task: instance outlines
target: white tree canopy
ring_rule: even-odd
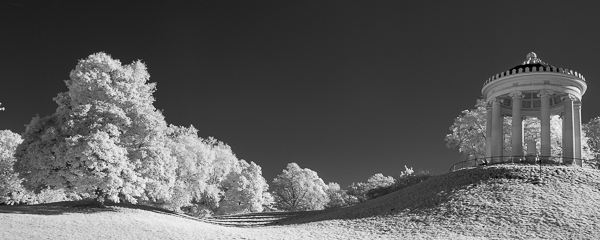
[[[189,213],[198,215],[213,214],[229,214],[262,211],[266,192],[268,188],[266,181],[262,176],[262,170],[257,164],[238,159],[228,145],[213,138],[203,139],[198,137],[196,129],[192,126],[185,128],[171,125],[169,128],[170,146],[179,166],[176,171],[177,181],[173,197],[170,203],[171,207],[177,210],[183,207],[194,209]]]
[[[21,179],[19,179],[17,174],[13,170],[13,165],[15,161],[14,154],[18,145],[22,142],[21,136],[20,135],[9,130],[0,130],[0,204],[4,202],[9,199],[9,194],[13,192],[21,190]]]
[[[275,178],[272,183],[273,191],[273,195],[278,209],[289,211],[320,210],[329,202],[328,196],[326,192],[327,186],[316,172],[306,168],[304,169],[300,168],[297,163],[289,163],[282,173]]]
[[[588,122],[583,125],[583,130],[586,134],[587,139],[586,144],[587,142],[590,150],[593,154],[595,156],[600,153],[600,117],[595,117]]]
[[[224,214],[234,214],[250,212],[263,212],[264,195],[267,191],[269,186],[266,181],[262,176],[262,172],[261,167],[252,162],[248,163],[240,159],[239,164],[241,168],[241,172],[231,172],[227,177],[222,185],[226,190],[223,198],[223,202],[220,206],[219,213]]]
[[[125,66],[105,53],[96,53],[80,61],[70,75],[70,79],[65,81],[69,91],[60,94],[54,99],[59,106],[52,116],[33,118],[23,135],[24,140],[17,150],[15,168],[25,180],[25,186],[33,189],[47,186],[67,189],[86,195],[97,196],[100,201],[107,199],[117,202],[121,200],[136,202],[138,198],[154,201],[164,201],[170,197],[175,180],[175,170],[176,164],[165,144],[166,123],[162,114],[154,108],[152,95],[155,90],[155,84],[148,83],[149,75],[144,64],[139,61]]]

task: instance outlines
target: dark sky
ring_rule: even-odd
[[[155,107],[163,110],[168,123],[186,126],[195,125],[201,137],[212,136],[229,144],[239,158],[255,162],[263,168],[263,174],[269,183],[290,161],[315,171],[327,182],[338,182],[344,187],[352,182],[363,181],[374,174],[397,175],[407,166],[443,174],[454,163],[463,159],[456,149],[446,149],[444,139],[453,120],[462,110],[471,109],[480,96],[483,82],[491,76],[521,63],[529,51],[534,51],[544,61],[552,65],[576,70],[586,77],[589,89],[583,99],[583,123],[600,114],[600,85],[594,84],[600,77],[600,21],[599,6],[563,1],[292,1],[162,1],[46,1],[0,0],[0,101],[7,111],[0,112],[0,128],[22,133],[32,117],[50,115],[57,109],[52,97],[67,90],[64,81],[79,60],[102,50],[126,65],[139,58],[148,65],[151,82],[157,82]]]

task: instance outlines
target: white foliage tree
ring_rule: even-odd
[[[366,183],[362,182],[354,182],[348,186],[346,190],[346,191],[350,198],[349,199],[349,204],[356,204],[362,202],[364,202],[369,199],[367,199],[367,193],[369,189]]]
[[[277,210],[276,207],[275,199],[271,193],[269,192],[263,192],[263,196],[262,201],[263,211],[275,211]]]
[[[197,131],[192,125],[188,128],[173,126],[169,126],[170,145],[174,157],[177,161],[178,167],[176,171],[177,181],[175,188],[175,193],[170,204],[172,208],[177,209],[185,208],[190,213],[196,215],[227,214],[247,212],[263,211],[264,195],[269,187],[263,177],[261,167],[252,162],[248,163],[243,160],[238,160],[229,146],[213,138],[203,139],[198,136]]]
[[[326,192],[327,186],[316,172],[306,168],[304,169],[300,168],[297,163],[289,163],[282,173],[275,178],[272,183],[273,191],[273,195],[278,209],[289,211],[295,211],[316,210],[323,209],[329,200]]]
[[[211,145],[208,144],[202,139],[197,136],[197,131],[192,125],[189,128],[179,127],[171,125],[169,128],[169,134],[170,138],[169,145],[172,150],[173,156],[177,162],[176,177],[177,181],[174,187],[174,194],[169,204],[176,210],[185,207],[200,203],[204,193],[207,189],[208,183],[209,173],[214,156]]]
[[[395,179],[390,176],[385,176],[381,173],[377,173],[372,176],[368,179],[366,183],[359,182],[357,183],[352,183],[347,189],[347,193],[352,196],[352,203],[363,202],[373,197],[369,197],[369,192],[376,189],[381,188],[389,187],[395,183]]]
[[[232,172],[228,175],[223,184],[225,191],[223,199],[219,209],[219,213],[224,214],[233,214],[251,212],[263,212],[263,207],[264,195],[269,187],[266,181],[263,177],[261,167],[252,162],[248,163],[241,159],[239,162],[241,168],[241,172]]]
[[[217,213],[224,197],[225,191],[223,184],[228,175],[234,172],[240,172],[241,168],[238,164],[238,160],[229,145],[211,138],[205,140],[205,143],[210,146],[212,153],[209,162],[207,186],[206,190],[203,192],[201,200],[201,208],[206,208],[212,213]]]
[[[349,197],[345,190],[341,189],[339,184],[337,183],[331,182],[327,184],[327,187],[326,192],[329,199],[329,201],[326,205],[325,208],[337,208],[349,205],[350,204]]]
[[[582,128],[586,135],[587,139],[586,143],[588,144],[588,148],[592,154],[592,155],[596,156],[596,155],[600,154],[600,117],[597,117],[590,119],[588,123],[583,124]]]
[[[389,176],[385,176],[381,173],[377,173],[369,178],[367,181],[367,185],[369,189],[373,189],[381,187],[386,187],[391,185],[394,184],[395,180],[393,177]]]
[[[149,75],[144,64],[139,61],[125,66],[105,53],[97,53],[79,61],[66,83],[68,91],[60,94],[54,99],[59,106],[53,115],[41,118],[36,116],[27,127],[23,136],[24,140],[17,150],[15,168],[25,180],[25,186],[36,189],[42,187],[65,188],[84,195],[95,196],[99,201],[109,200],[117,202],[124,200],[135,203],[139,199],[160,202],[169,201],[175,182],[175,173],[176,163],[171,156],[170,149],[165,146],[166,123],[162,114],[153,105],[154,99],[152,95],[155,90],[155,83],[147,83]]]
[[[485,157],[486,127],[486,104],[484,100],[478,99],[474,109],[462,111],[460,116],[455,119],[453,124],[450,128],[451,133],[446,135],[445,139],[447,143],[445,144],[449,148],[458,148],[459,152],[466,154],[464,155],[475,154]]]
[[[4,203],[11,198],[11,194],[22,190],[21,181],[18,176],[13,170],[13,165],[15,161],[14,154],[18,145],[22,142],[21,136],[20,135],[9,130],[0,130],[0,204]]]

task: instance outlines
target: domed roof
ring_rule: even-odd
[[[535,52],[531,52],[527,54],[526,59],[523,63],[514,67],[510,69],[509,68],[509,72],[512,72],[513,68],[517,70],[518,73],[519,69],[523,69],[527,68],[532,69],[532,67],[536,67],[537,70],[541,67],[553,67],[553,66],[546,63],[541,60],[542,59],[537,58],[537,54],[533,53]]]
[[[485,81],[482,90],[482,94],[487,101],[496,98],[510,99],[509,95],[514,92],[532,93],[544,90],[548,90],[558,94],[571,94],[580,100],[587,88],[584,76],[576,71],[563,68],[557,68],[546,63],[539,59],[535,53],[530,52],[523,63],[503,72],[494,75]]]
[[[488,79],[484,82],[484,86],[498,79],[508,76],[523,74],[528,74],[531,72],[541,72],[565,74],[574,76],[580,80],[585,81],[584,76],[577,72],[572,70],[560,68],[550,65],[544,62],[536,56],[538,55],[533,52],[527,53],[526,59],[523,63],[512,68],[508,70],[497,74]]]

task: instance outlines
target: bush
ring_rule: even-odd
[[[191,205],[183,207],[181,207],[181,211],[188,215],[200,218],[204,218],[209,217],[213,215],[213,211],[212,211],[204,206],[199,204],[191,204]]]
[[[81,199],[78,195],[72,194],[68,194],[62,189],[44,189],[39,193],[35,195],[35,200],[38,204],[47,203],[66,201],[68,201],[81,200]]]
[[[25,190],[21,188],[20,191],[14,191],[7,194],[0,199],[0,205],[25,205],[38,204],[58,202],[65,201],[77,201],[82,199],[81,196],[71,193],[69,193],[62,189],[43,189],[37,194],[32,191]]]
[[[422,182],[434,176],[436,176],[430,172],[426,170],[424,170],[409,175],[401,176],[397,178],[395,183],[389,187],[390,189],[389,193],[397,191]]]
[[[372,199],[386,195],[390,193],[391,193],[391,186],[386,186],[388,187],[379,187],[372,189],[368,190],[368,191],[366,194],[367,199]]]
[[[0,198],[0,205],[14,205],[25,204],[29,204],[33,201],[34,195],[30,193],[32,192],[23,191],[14,191],[8,193]]]
[[[383,196],[388,194],[408,187],[422,182],[429,178],[435,176],[432,173],[426,170],[416,172],[411,172],[407,174],[403,173],[397,178],[395,180],[394,184],[386,187],[380,187],[369,190],[366,195],[368,199],[372,199]]]

